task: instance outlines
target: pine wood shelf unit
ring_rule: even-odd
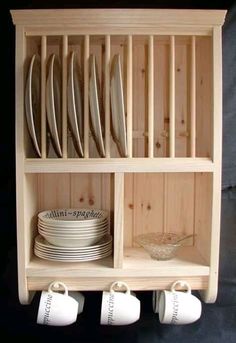
[[[63,281],[73,290],[105,290],[115,280],[124,280],[135,290],[167,289],[174,280],[185,278],[193,288],[200,291],[204,302],[214,302],[217,294],[220,229],[222,111],[222,61],[221,30],[225,15],[224,11],[213,10],[98,9],[94,10],[74,9],[70,10],[15,10],[11,11],[16,30],[16,161],[18,262],[19,297],[22,304],[29,303],[35,291],[45,289],[54,278]],[[39,259],[33,253],[34,238],[37,233],[37,215],[40,210],[62,207],[83,207],[107,209],[110,214],[109,223],[114,243],[112,256],[101,260],[83,263],[56,263]],[[60,56],[62,80],[62,158],[58,158],[48,140],[46,120],[46,83],[48,58],[53,52]],[[75,151],[67,119],[67,95],[68,57],[72,50],[77,51],[83,79],[84,147],[84,158],[80,158]],[[27,128],[24,110],[24,92],[29,60],[33,54],[39,54],[41,63],[41,158],[36,156]],[[111,134],[110,83],[110,70],[112,58],[118,52],[121,57],[125,103],[128,157],[121,157]],[[194,240],[181,249],[177,257],[169,261],[155,261],[133,241],[136,234],[152,231],[171,231],[196,234]],[[89,127],[89,57],[92,52],[96,56],[104,106],[104,128],[105,158],[100,158]]]

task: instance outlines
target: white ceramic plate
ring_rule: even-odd
[[[70,58],[69,66],[68,85],[67,91],[68,99],[68,114],[71,131],[73,135],[76,149],[79,155],[83,157],[84,156],[83,151],[82,143],[83,133],[83,111],[81,91],[80,76],[80,71],[79,66],[77,60],[77,54],[74,52],[72,52]]]
[[[96,60],[94,55],[90,55],[90,68],[89,89],[89,97],[90,109],[91,127],[94,138],[99,152],[102,157],[105,157],[105,151],[102,132],[101,119],[101,108],[99,99],[100,99],[98,78],[97,74],[96,65]]]
[[[100,223],[104,221],[107,217],[109,212],[97,209],[54,209],[52,210],[44,211],[38,214],[38,218],[47,225],[47,223],[52,224],[56,226],[67,226],[67,224],[70,226],[76,226],[81,222],[90,224],[93,223]]]
[[[38,219],[38,225],[51,229],[50,228],[61,230],[79,230],[83,231],[93,229],[95,230],[103,226],[108,225],[108,219],[106,218],[103,220],[95,222],[93,222],[87,221],[89,222],[83,221],[72,221],[68,222],[68,220],[65,224],[60,222],[59,223],[55,220],[54,219],[53,223],[50,223],[43,221],[39,218]]]
[[[55,54],[51,54],[49,62],[49,69],[46,86],[46,103],[47,117],[49,128],[51,134],[53,145],[58,156],[62,157],[62,153],[60,141],[62,133],[62,124],[61,101],[61,70],[59,60]]]
[[[33,55],[31,59],[29,68],[26,82],[25,95],[25,106],[26,118],[29,132],[33,142],[37,154],[41,157],[41,154],[39,146],[40,139],[41,133],[41,115],[40,111],[41,107],[40,105],[41,101],[40,96],[41,93],[40,88],[40,61],[38,56]]]
[[[110,245],[102,249],[97,250],[92,252],[88,252],[86,251],[77,253],[73,252],[55,251],[49,251],[36,245],[35,244],[34,250],[42,254],[43,254],[54,257],[71,258],[75,258],[90,257],[99,255],[109,252],[107,251],[112,251],[112,246],[110,243]]]
[[[94,245],[99,242],[99,241],[104,235],[105,234],[101,234],[97,236],[87,237],[73,238],[75,237],[63,237],[54,235],[49,235],[40,231],[39,232],[47,241],[53,245],[64,247],[86,247]]]
[[[100,232],[108,228],[108,224],[107,223],[93,228],[92,226],[90,227],[84,228],[76,227],[70,228],[66,227],[48,226],[41,223],[38,223],[38,228],[45,231],[50,232],[74,234],[82,235],[87,234],[92,234]]]
[[[46,248],[42,246],[35,241],[35,248],[36,248],[41,251],[49,254],[53,254],[57,255],[57,254],[65,256],[72,255],[70,256],[84,255],[98,253],[104,252],[112,248],[112,242],[111,242],[108,244],[98,248],[91,250],[89,250],[89,247],[86,251],[85,249],[80,251],[74,250],[76,251],[70,250],[53,250],[49,248]]]
[[[97,230],[89,230],[81,232],[78,230],[59,230],[50,228],[50,229],[43,227],[38,225],[38,230],[48,234],[61,235],[67,236],[69,237],[73,236],[74,237],[84,237],[98,235],[100,234],[108,231],[108,226],[106,226],[102,227]]]
[[[38,229],[39,233],[54,237],[59,237],[67,239],[73,238],[78,239],[85,239],[99,236],[107,234],[108,231],[107,228],[104,228],[104,229],[97,232],[89,233],[81,233],[83,234],[70,232],[62,231],[64,232],[53,231],[49,231],[39,228]]]
[[[84,247],[64,247],[56,246],[51,244],[45,239],[40,235],[36,236],[35,240],[35,244],[37,244],[37,245],[45,248],[50,250],[51,251],[59,251],[72,252],[70,251],[76,252],[91,251],[96,250],[100,248],[104,247],[112,243],[112,236],[108,234],[104,236],[103,236],[100,241],[96,244],[92,246]]]
[[[72,257],[79,257],[88,256],[92,256],[104,253],[112,249],[112,245],[111,244],[109,245],[104,247],[96,250],[95,251],[91,251],[75,252],[54,251],[50,251],[37,245],[35,245],[35,249],[40,252],[46,254],[53,256]]]
[[[38,254],[43,254],[44,256],[55,257],[53,258],[70,259],[80,259],[93,257],[98,256],[100,256],[109,252],[110,253],[112,252],[112,248],[110,247],[106,249],[103,250],[103,251],[92,254],[81,254],[77,255],[73,254],[66,254],[60,253],[54,254],[54,253],[52,254],[39,249],[36,246],[34,250],[34,251],[40,253]]]
[[[112,130],[113,136],[116,143],[119,151],[122,157],[127,157],[127,147],[126,126],[125,117],[124,100],[123,89],[122,76],[121,67],[120,54],[114,56],[112,65],[111,78],[111,88],[110,86],[111,94]]]
[[[67,257],[65,257],[53,256],[39,252],[36,248],[34,251],[35,255],[43,259],[50,260],[50,261],[69,262],[83,262],[96,260],[104,258],[109,256],[112,254],[112,250],[110,250],[101,254],[99,254],[91,256],[72,257],[65,258]]]

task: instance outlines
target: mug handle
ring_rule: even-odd
[[[54,293],[53,288],[58,289],[59,289],[61,285],[62,289],[63,287],[64,295],[68,296],[68,289],[67,287],[63,282],[59,281],[54,281],[49,285],[48,290],[49,293]]]
[[[178,285],[180,285],[182,287],[186,287],[186,292],[187,294],[191,294],[191,288],[189,284],[185,281],[181,280],[177,280],[179,281],[174,282],[171,287],[171,292],[176,292],[175,286],[176,287]]]
[[[110,291],[111,293],[115,293],[114,289],[113,289],[116,285],[118,288],[125,287],[126,289],[125,294],[126,294],[130,295],[130,291],[129,287],[125,282],[121,281],[116,281],[112,283],[110,287]]]

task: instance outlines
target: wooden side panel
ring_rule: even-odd
[[[148,63],[147,56],[148,49],[146,40],[140,40],[140,38],[133,37],[133,42],[133,104],[133,157],[143,157],[147,156],[147,137],[146,137],[148,125],[147,110],[147,67]]]
[[[31,258],[33,253],[34,237],[36,236],[37,232],[37,218],[38,202],[38,198],[34,195],[38,193],[38,189],[37,174],[28,174],[25,178],[25,208],[23,209],[24,213],[25,221],[25,231],[26,233],[25,240],[26,253],[25,251],[26,261],[30,261]]]
[[[193,233],[194,217],[194,173],[171,173],[165,175],[166,180],[165,185],[165,231],[168,232],[184,233],[187,234]]]
[[[212,174],[208,173],[196,173],[195,198],[195,228],[196,238],[195,240],[197,249],[209,265],[210,263],[210,259],[211,251],[210,247],[211,241],[211,229],[212,207]]]
[[[188,39],[184,38],[177,37],[176,39],[175,56],[176,54],[175,63],[175,67],[176,71],[175,76],[175,102],[176,106],[175,115],[175,157],[189,157],[189,140],[190,136],[189,129],[190,120],[189,97],[189,68],[190,48]]]
[[[166,40],[162,41],[156,38],[155,37],[154,44],[154,157],[167,157],[169,153],[169,141],[164,133],[169,131],[169,66],[169,45]]]
[[[196,157],[212,157],[212,148],[213,126],[213,109],[212,78],[212,72],[213,68],[212,61],[212,44],[211,37],[197,37],[196,40]]]

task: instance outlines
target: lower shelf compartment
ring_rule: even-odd
[[[113,268],[113,262],[111,257],[97,261],[81,263],[68,263],[52,262],[33,257],[27,268],[27,281],[29,290],[38,290],[47,289],[49,283],[56,279],[64,282],[68,285],[69,289],[78,290],[102,290],[109,289],[110,284],[116,280],[126,281],[132,290],[148,290],[168,288],[176,279],[184,279],[190,283],[192,289],[206,289],[208,284],[208,280],[210,269],[206,264],[199,254],[196,248],[190,247],[184,247],[174,259],[167,261],[158,261],[152,260],[146,252],[141,248],[133,248],[124,250],[124,259],[123,268]]]

